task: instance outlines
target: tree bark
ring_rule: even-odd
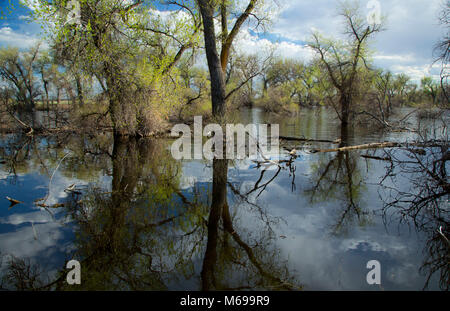
[[[109,99],[109,110],[113,126],[114,134],[118,136],[138,136],[138,130],[137,113],[136,108],[131,98],[127,98],[127,86],[123,77],[121,77],[120,69],[116,69],[113,64],[105,64],[106,87]]]
[[[81,108],[83,106],[84,102],[84,97],[82,84],[81,79],[77,74],[75,81],[76,81],[77,94],[78,100],[78,104]]]
[[[220,58],[222,69],[225,73],[231,48],[234,40],[239,32],[241,27],[254,9],[256,4],[257,0],[250,0],[248,5],[246,9],[237,19],[231,31],[227,36],[225,40],[223,40],[222,48]],[[200,2],[206,2],[205,0]],[[222,25],[224,24],[222,21]]]
[[[211,82],[211,88],[212,108],[213,116],[221,118],[225,115],[225,101],[226,94],[224,77],[221,63],[216,46],[216,38],[214,26],[214,8],[209,0],[197,0],[202,17],[203,22],[205,46],[207,59]]]
[[[341,119],[341,126],[343,127],[347,126],[349,122],[350,106],[350,99],[348,94],[344,92],[342,92],[340,96]]]
[[[337,148],[329,149],[323,149],[311,150],[311,153],[320,153],[335,152],[339,152],[353,150],[371,149],[388,148],[399,147],[400,145],[399,143],[393,142],[385,142],[381,143],[373,143],[360,145],[352,146],[345,146]]]

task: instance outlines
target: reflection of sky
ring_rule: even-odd
[[[305,284],[307,290],[361,290],[380,289],[366,284],[366,276],[369,270],[365,267],[368,261],[377,260],[381,262],[382,280],[382,288],[387,290],[391,289],[416,290],[421,289],[425,283],[425,278],[418,273],[422,260],[422,250],[424,243],[414,232],[410,232],[406,226],[398,226],[398,223],[385,227],[380,216],[373,213],[383,207],[375,187],[370,187],[364,192],[361,204],[369,213],[370,224],[358,227],[358,223],[351,225],[344,235],[336,236],[331,235],[331,228],[337,221],[340,202],[336,201],[319,203],[311,205],[302,191],[311,186],[308,177],[302,175],[302,171],[308,174],[308,163],[297,163],[297,190],[291,193],[291,181],[287,172],[282,171],[276,180],[262,193],[257,202],[266,209],[269,214],[284,219],[275,228],[277,235],[281,237],[276,243],[289,261],[289,265],[301,283]],[[261,231],[264,226],[262,222],[255,221],[256,213],[240,211],[240,223],[245,224],[247,230]],[[260,173],[256,169],[251,177],[248,172],[238,174],[242,183],[253,186]],[[367,174],[371,177],[366,182],[376,182],[378,177],[373,174]],[[273,176],[269,174],[264,180],[268,180]],[[380,163],[371,163],[373,167]]]
[[[249,201],[256,202],[273,218],[279,217],[283,220],[273,226],[277,237],[276,244],[284,258],[288,259],[289,270],[307,290],[356,290],[380,290],[378,286],[370,286],[366,284],[367,262],[371,260],[380,260],[382,275],[382,289],[390,290],[395,289],[409,290],[422,288],[426,278],[418,273],[423,260],[424,237],[404,225],[393,222],[385,226],[378,212],[382,205],[376,184],[384,173],[385,162],[362,159],[356,156],[360,173],[365,184],[361,191],[360,200],[361,209],[368,214],[368,222],[363,226],[354,221],[341,235],[333,235],[332,230],[343,210],[344,201],[331,199],[314,204],[310,203],[305,191],[311,188],[315,172],[312,168],[324,155],[301,152],[296,162],[296,189],[291,191],[291,179],[288,171],[283,170],[257,199],[258,190],[250,196]],[[0,167],[0,253],[35,259],[52,269],[60,268],[67,253],[72,250],[73,228],[58,208],[50,210],[55,213],[56,222],[45,210],[33,205],[33,201],[46,196],[49,177],[40,175],[37,169],[32,169],[29,173],[20,175],[15,179],[8,176]],[[210,195],[212,175],[212,163],[207,161],[183,161],[180,187],[190,200],[190,190],[197,186],[203,196]],[[233,213],[237,214],[235,221],[235,229],[247,242],[250,234],[254,236],[264,234],[265,224],[247,205],[232,205],[237,202],[229,190],[229,202]],[[251,161],[236,161],[229,166],[229,181],[242,192],[251,190],[261,173]],[[66,188],[73,183],[80,187],[88,183],[72,178],[67,178],[56,171],[46,204],[62,203],[67,197]],[[172,289],[197,288],[203,257],[195,257],[196,276],[180,285],[172,285]],[[312,133],[301,133],[308,137],[329,138],[327,133],[313,128]],[[25,202],[9,209],[5,195]],[[111,177],[103,176],[99,181],[103,188],[110,189]],[[398,176],[397,184],[407,189],[411,186],[405,178]],[[395,133],[385,138],[403,141],[406,136]],[[373,136],[363,138],[357,137],[359,141],[381,141],[380,137]],[[261,184],[271,179],[277,171],[267,171]],[[299,136],[297,129],[293,127],[291,136]],[[431,282],[431,288],[436,290],[436,282]]]
[[[291,192],[291,179],[287,171],[282,171],[256,201],[273,217],[281,217],[285,222],[281,221],[275,228],[280,239],[276,243],[289,261],[289,265],[301,283],[305,284],[307,289],[331,290],[335,289],[350,290],[361,289],[365,290],[380,289],[380,287],[369,286],[366,282],[366,276],[369,270],[365,267],[368,261],[377,260],[381,262],[382,280],[381,289],[392,290],[392,289],[415,290],[422,289],[425,283],[425,276],[418,273],[423,260],[424,238],[405,224],[401,225],[394,221],[385,225],[380,213],[383,203],[380,198],[379,189],[376,185],[384,175],[386,162],[364,160],[356,154],[360,173],[364,180],[359,203],[366,215],[367,222],[364,226],[358,224],[358,220],[350,224],[345,232],[338,236],[331,234],[332,230],[344,208],[342,201],[334,200],[311,204],[304,191],[312,187],[313,170],[310,165],[319,160],[320,155],[301,153],[296,162],[296,190]],[[241,193],[252,189],[261,172],[245,161],[230,167],[229,177],[233,183],[238,182]],[[211,180],[210,168],[205,176],[204,167],[200,162],[185,162],[183,166],[184,178],[193,182]],[[240,217],[239,221],[247,231],[257,232],[264,229],[263,222],[256,220],[257,214],[239,206],[238,213]],[[410,140],[415,137],[408,134],[395,133],[388,135],[379,133],[364,138],[369,141],[395,140],[397,141]],[[410,190],[412,186],[405,177],[398,175],[396,185],[404,188],[397,190]],[[265,178],[260,184],[270,179],[276,172],[266,172]],[[254,202],[257,191],[248,201]],[[384,182],[392,187],[389,179]],[[437,289],[431,285],[430,289]]]
[[[54,216],[44,209],[33,204],[35,200],[45,197],[47,193],[49,178],[39,174],[36,169],[27,174],[21,174],[14,178],[10,177],[0,179],[0,255],[13,255],[19,258],[27,258],[40,263],[46,271],[54,270],[62,267],[67,253],[72,249],[73,229],[70,220],[66,219],[60,208],[52,208],[48,209]],[[69,194],[63,190],[73,184],[80,186],[86,183],[74,178],[66,178],[57,171],[53,178],[48,197],[45,204],[50,205],[63,202]],[[7,196],[24,202],[9,208],[9,202],[5,197]],[[0,170],[0,176],[7,175],[4,171]],[[4,259],[3,264],[7,264]]]

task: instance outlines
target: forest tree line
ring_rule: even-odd
[[[270,1],[249,0],[243,5],[237,1],[143,1],[125,2],[118,0],[79,0],[79,13],[73,21],[67,0],[48,1],[41,0],[32,17],[47,26],[46,44],[39,43],[25,51],[12,47],[0,48],[0,97],[2,114],[19,119],[18,113],[40,110],[71,110],[80,118],[96,116],[104,117],[116,134],[147,136],[160,130],[171,121],[189,120],[195,114],[209,115],[220,119],[227,111],[246,106],[258,106],[275,113],[292,113],[300,108],[323,106],[333,107],[343,124],[351,123],[355,116],[363,115],[382,126],[386,125],[394,108],[403,106],[449,108],[449,87],[445,80],[439,81],[424,76],[419,84],[404,74],[397,74],[373,66],[371,42],[379,32],[384,31],[384,23],[369,25],[358,1],[342,2],[338,9],[343,21],[344,39],[328,38],[317,32],[311,35],[308,45],[316,56],[309,62],[277,56],[277,50],[256,55],[239,53],[234,46],[236,38],[245,23],[256,29],[265,28],[270,21]],[[448,41],[444,38],[438,47],[444,69],[448,64]],[[444,3],[441,23],[448,28],[449,4]],[[168,10],[161,13],[161,5]]]

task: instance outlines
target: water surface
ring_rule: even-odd
[[[289,160],[288,150],[297,149],[297,157],[273,170],[263,170],[250,160],[234,161],[174,160],[170,153],[171,139],[115,139],[106,133],[95,136],[68,135],[42,138],[17,135],[3,136],[0,140],[0,248],[3,288],[44,288],[63,274],[65,261],[75,258],[82,263],[82,289],[113,289],[176,290],[224,289],[385,290],[449,289],[449,249],[437,231],[441,225],[448,237],[448,187],[439,182],[443,180],[448,184],[447,162],[439,162],[446,150],[430,147],[422,154],[404,148],[320,153],[310,153],[312,149],[338,147],[327,143],[283,142],[283,158]],[[326,140],[341,139],[340,127],[333,112],[326,109],[306,110],[293,117],[269,115],[257,108],[238,112],[235,121],[242,123],[280,123],[280,135]],[[384,132],[365,126],[358,126],[348,132],[347,145],[387,141],[414,141],[418,135],[407,132]],[[377,259],[381,265],[381,285],[368,285],[366,263]],[[62,282],[56,282],[57,289],[74,289]],[[23,202],[11,207],[6,196]],[[418,125],[419,119],[412,117],[412,126]]]

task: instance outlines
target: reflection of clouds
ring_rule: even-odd
[[[182,164],[183,164],[181,178],[179,187],[182,189],[188,189],[194,187],[196,183],[211,182],[212,180],[212,169],[209,164],[209,166],[205,166],[205,163],[201,161],[183,161]]]
[[[328,219],[322,208],[308,210],[305,217],[288,215],[284,217],[287,221],[287,225],[281,229],[288,239],[280,241],[280,245],[284,253],[289,256],[291,265],[298,270],[301,281],[306,283],[310,289],[323,289],[328,290],[339,289],[364,289],[367,270],[365,266],[370,259],[380,260],[384,277],[383,268],[389,269],[389,274],[396,276],[398,280],[403,279],[405,267],[409,269],[408,280],[399,281],[395,283],[402,288],[413,288],[420,289],[423,284],[423,279],[417,274],[421,263],[415,251],[417,240],[413,239],[405,243],[405,236],[394,236],[387,234],[381,224],[367,228],[354,227],[349,236],[337,238],[329,235],[325,232],[328,225]],[[382,284],[385,288],[389,288],[391,279],[383,277]]]
[[[70,251],[71,243],[67,241],[67,235],[70,229],[64,225],[71,221],[68,219],[60,219],[56,222],[51,215],[45,209],[32,204],[33,200],[44,197],[47,192],[48,186],[48,178],[43,178],[39,175],[39,182],[36,187],[36,176],[35,172],[39,169],[35,168],[31,171],[20,178],[21,182],[16,185],[9,185],[9,191],[13,192],[20,200],[20,193],[29,187],[27,191],[27,198],[24,204],[8,211],[3,217],[0,217],[0,225],[9,232],[0,234],[0,251],[2,255],[13,255],[19,258],[29,258],[36,261],[40,264],[52,269],[61,265],[61,260],[64,260],[63,254]],[[54,175],[50,189],[49,196],[44,204],[51,205],[64,201],[70,194],[63,191],[69,186],[75,183],[77,187],[87,185],[87,182],[74,178],[70,178],[63,176],[58,170]],[[59,214],[64,208],[51,208],[48,210],[58,218]],[[6,263],[3,262],[4,269]],[[43,258],[42,263],[40,258]]]
[[[386,251],[386,248],[381,246],[379,243],[372,241],[365,240],[347,239],[341,244],[342,247],[347,250],[351,249],[355,250],[360,248],[362,245],[362,250],[370,250],[380,252],[382,251]]]
[[[9,175],[7,172],[0,170],[0,180],[7,179]]]
[[[47,205],[52,205],[57,203],[66,198],[70,193],[63,191],[68,187],[74,183],[77,187],[87,185],[88,183],[84,181],[74,178],[68,178],[62,175],[58,172],[56,172],[53,178],[49,191],[49,195],[46,202]]]
[[[31,223],[30,225],[21,228],[16,231],[0,234],[0,247],[2,254],[11,254],[17,257],[24,258],[36,257],[45,252],[48,252],[50,248],[60,248],[59,243],[63,239],[64,235],[61,229],[61,224],[54,222],[48,222],[44,223],[34,223],[34,227],[38,238],[36,241]],[[36,217],[36,221],[41,218]]]
[[[0,218],[0,224],[4,224],[19,225],[23,223],[34,222],[35,224],[38,223],[47,223],[52,221],[52,220],[51,216],[47,213],[42,212],[38,211],[40,212],[35,212],[20,214],[14,214],[4,218]]]
[[[411,284],[415,282],[417,277],[418,271],[417,273],[417,268],[415,265],[408,263],[403,264],[405,265],[393,267],[388,267],[386,272],[386,276],[389,281],[396,284],[400,286],[407,284]]]
[[[369,286],[366,281],[366,276],[369,271],[366,267],[368,260],[378,260],[381,264],[383,289],[422,289],[425,280],[418,272],[422,258],[416,252],[422,248],[422,243],[416,235],[410,233],[406,227],[395,224],[395,232],[388,232],[380,217],[376,218],[369,224],[364,226],[352,225],[344,236],[330,236],[330,227],[337,221],[335,212],[339,209],[339,202],[331,201],[310,205],[308,196],[304,195],[302,189],[310,188],[310,182],[303,174],[310,171],[306,162],[297,162],[297,191],[292,192],[290,186],[291,180],[286,171],[282,171],[259,198],[258,204],[271,214],[284,220],[274,229],[277,237],[286,236],[286,238],[279,238],[276,243],[284,257],[288,260],[290,271],[295,274],[299,282],[306,285],[307,290],[357,290],[379,290],[379,287]],[[241,208],[239,223],[245,225],[246,231],[253,232],[261,231],[264,225],[261,221],[255,221],[256,214],[252,212],[242,212]],[[368,211],[379,209],[379,199],[376,189],[367,187],[362,195],[365,199],[362,207]],[[252,188],[260,174],[256,169],[252,176],[248,171],[237,174],[242,182],[241,191]],[[378,177],[372,173],[370,180],[375,181]],[[271,175],[264,178],[269,180]],[[246,181],[242,181],[243,176]]]

